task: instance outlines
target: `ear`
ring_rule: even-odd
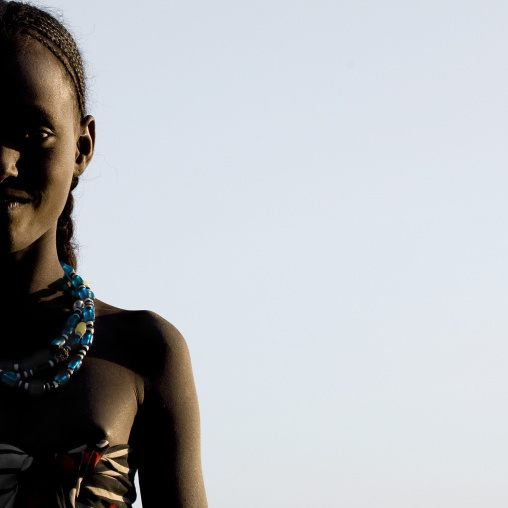
[[[80,176],[85,170],[92,158],[94,150],[95,140],[95,120],[91,115],[87,115],[80,123],[79,130],[79,136],[76,143],[76,152],[75,161],[74,176]]]

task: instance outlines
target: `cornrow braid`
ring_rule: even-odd
[[[21,35],[30,37],[45,46],[61,63],[65,69],[73,85],[80,119],[84,118],[86,114],[86,82],[82,57],[74,39],[67,29],[61,23],[48,13],[32,5],[20,2],[0,0],[0,44],[8,42]],[[75,268],[77,264],[76,253],[77,246],[73,240],[74,226],[72,219],[72,214],[74,203],[72,192],[79,182],[78,178],[74,176],[68,198],[57,225],[57,251],[60,260]]]
[[[64,66],[73,83],[81,117],[85,116],[85,99],[86,91],[84,70],[81,55],[73,38],[67,29],[58,21],[49,14],[31,5],[14,1],[8,2],[1,0],[3,8],[0,12],[0,33],[2,37],[10,39],[19,34],[28,35],[42,44],[54,54]]]

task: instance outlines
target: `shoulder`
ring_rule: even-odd
[[[184,339],[175,326],[155,312],[147,310],[127,310],[115,307],[97,300],[95,307],[97,320],[104,323],[107,327],[114,327],[120,332],[127,332],[131,334],[135,333],[144,337],[144,339],[160,343],[160,345],[176,345]]]
[[[179,330],[168,321],[156,313],[148,310],[127,310],[118,308],[96,300],[96,326],[95,343],[92,350],[98,349],[97,354],[116,352],[117,356],[123,358],[123,363],[127,362],[129,367],[143,378],[147,387],[156,384],[167,375],[167,371],[177,363],[183,365],[190,364],[189,351],[185,340]]]

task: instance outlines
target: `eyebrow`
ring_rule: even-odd
[[[55,126],[54,120],[49,112],[41,106],[36,104],[29,104],[31,105],[26,105],[20,108],[15,112],[17,117],[23,120],[27,120],[31,122],[37,123],[41,123],[46,124],[52,128],[56,127]]]
[[[42,106],[36,105],[27,105],[22,108],[22,114],[33,118],[38,120],[51,122],[51,116]]]

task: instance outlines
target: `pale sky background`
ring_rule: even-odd
[[[98,136],[96,156],[78,189],[77,234],[82,246],[79,272],[89,280],[98,298],[120,307],[153,309],[181,329],[190,347],[201,409],[203,467],[210,508],[495,508],[508,506],[508,233],[508,4],[504,1],[326,1],[322,0],[174,1],[48,0],[45,4],[60,8],[84,51],[91,80],[90,112],[97,118]]]

